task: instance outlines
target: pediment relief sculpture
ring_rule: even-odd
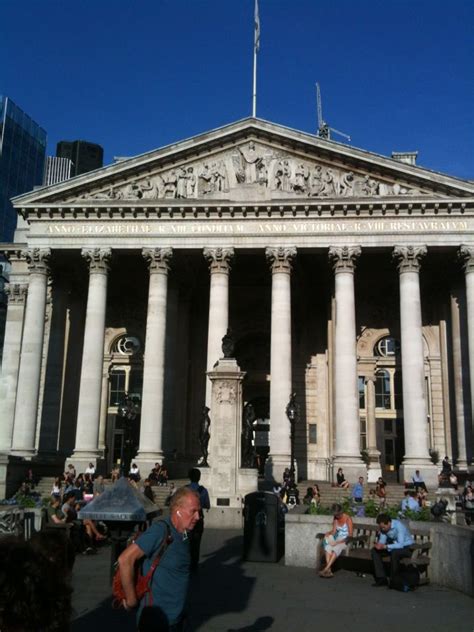
[[[403,184],[388,182],[368,174],[339,168],[307,159],[301,159],[283,151],[250,141],[211,157],[161,171],[155,174],[139,177],[125,184],[110,185],[105,189],[84,194],[76,200],[119,200],[242,199],[242,192],[249,199],[279,199],[299,197],[324,198],[418,195],[426,192]]]

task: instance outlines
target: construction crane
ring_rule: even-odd
[[[331,139],[331,132],[339,135],[345,138],[350,142],[352,137],[336,129],[331,127],[324,121],[322,113],[322,104],[321,93],[319,83],[316,83],[317,105],[318,128],[317,133],[318,137],[323,138],[329,140]]]

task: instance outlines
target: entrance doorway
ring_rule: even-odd
[[[397,472],[400,465],[403,459],[404,451],[404,443],[403,418],[386,418],[384,419],[377,419],[377,447],[381,454],[380,459],[383,473]]]

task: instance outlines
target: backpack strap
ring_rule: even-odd
[[[173,541],[170,528],[168,522],[164,520],[157,521],[166,525],[166,534],[161,543],[149,569],[145,577],[149,583],[150,582],[154,573],[168,547]]]

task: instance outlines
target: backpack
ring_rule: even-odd
[[[393,577],[390,582],[390,588],[403,592],[407,592],[415,589],[419,585],[420,575],[418,568],[413,565],[408,565],[398,571]]]
[[[135,569],[135,590],[138,601],[141,601],[145,595],[149,594],[149,605],[152,605],[152,601],[151,584],[154,573],[168,547],[173,541],[169,524],[165,521],[161,520],[166,526],[166,535],[163,539],[158,550],[146,575],[143,575],[142,567],[143,559],[138,562]],[[113,598],[112,607],[117,609],[123,607],[123,601],[125,598],[125,594],[122,583],[118,559],[114,566],[114,574],[112,582],[112,592]],[[129,546],[135,542],[139,534],[134,534],[127,546]]]

